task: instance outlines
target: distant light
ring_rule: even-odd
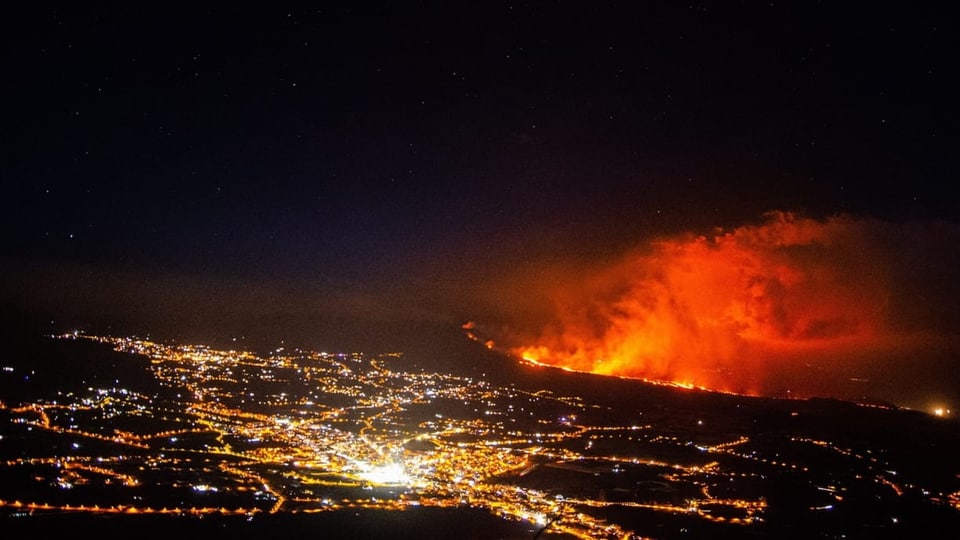
[[[530,521],[535,524],[541,526],[546,525],[547,521],[547,517],[541,513],[535,513],[526,517]]]
[[[370,468],[359,475],[364,479],[375,484],[404,484],[409,482],[409,478],[406,474],[402,465],[391,463]]]
[[[938,407],[933,410],[933,414],[938,417],[944,417],[950,415],[951,411],[948,409],[942,407]]]

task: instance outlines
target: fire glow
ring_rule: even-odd
[[[661,239],[610,264],[558,281],[546,291],[551,315],[540,327],[506,335],[508,352],[535,363],[591,373],[637,378],[753,395],[775,393],[768,385],[769,372],[790,362],[802,362],[806,358],[860,358],[871,351],[902,350],[906,337],[890,321],[896,297],[892,292],[898,273],[890,261],[891,246],[874,241],[876,222],[842,216],[819,221],[784,212],[772,212],[761,224],[716,231],[711,235],[692,235]]]

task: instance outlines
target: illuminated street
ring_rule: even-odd
[[[402,353],[374,355],[277,350],[267,356],[195,345],[170,345],[138,339],[67,334],[55,339],[90,341],[114,348],[129,362],[143,361],[161,390],[151,396],[122,387],[88,387],[84,393],[57,393],[56,398],[28,403],[1,402],[3,443],[18,438],[29,456],[7,458],[0,465],[0,505],[9,512],[210,515],[334,512],[346,509],[401,511],[419,507],[480,508],[508,520],[523,520],[546,533],[582,538],[629,537],[635,532],[613,517],[626,510],[684,522],[717,524],[727,527],[761,527],[768,518],[771,491],[785,482],[797,490],[810,514],[829,513],[866,488],[880,500],[919,496],[927,504],[960,510],[960,484],[956,477],[936,480],[901,475],[883,453],[798,435],[773,441],[767,434],[739,434],[709,425],[721,420],[706,417],[665,424],[643,411],[615,413],[580,396],[491,384],[484,380],[424,371],[404,371]]]

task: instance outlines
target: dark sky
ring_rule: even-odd
[[[475,2],[321,3],[309,9],[266,2],[256,7],[173,7],[166,3],[128,3],[109,8],[39,2],[5,9],[2,25],[2,256],[5,300],[36,313],[78,322],[134,321],[158,329],[265,332],[290,338],[325,332],[349,334],[367,322],[521,318],[529,307],[503,298],[521,296],[510,272],[524,271],[523,283],[537,280],[538,268],[575,267],[616,258],[653,238],[759,224],[768,210],[793,212],[817,220],[841,214],[893,224],[957,223],[953,182],[957,169],[956,19],[942,3],[842,6],[835,2],[604,2]]]

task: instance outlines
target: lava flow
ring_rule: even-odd
[[[924,325],[916,316],[913,323],[893,322],[893,311],[902,311],[909,288],[897,282],[904,276],[901,247],[912,245],[908,234],[892,242],[888,226],[872,220],[842,216],[818,220],[783,212],[771,212],[762,223],[714,233],[661,239],[606,266],[558,281],[544,293],[551,303],[549,320],[534,329],[512,330],[496,346],[531,362],[587,372],[667,382],[746,394],[772,394],[771,374],[798,363],[827,359],[831,363],[863,361],[865,354],[901,351],[916,339],[907,337],[909,324]]]

